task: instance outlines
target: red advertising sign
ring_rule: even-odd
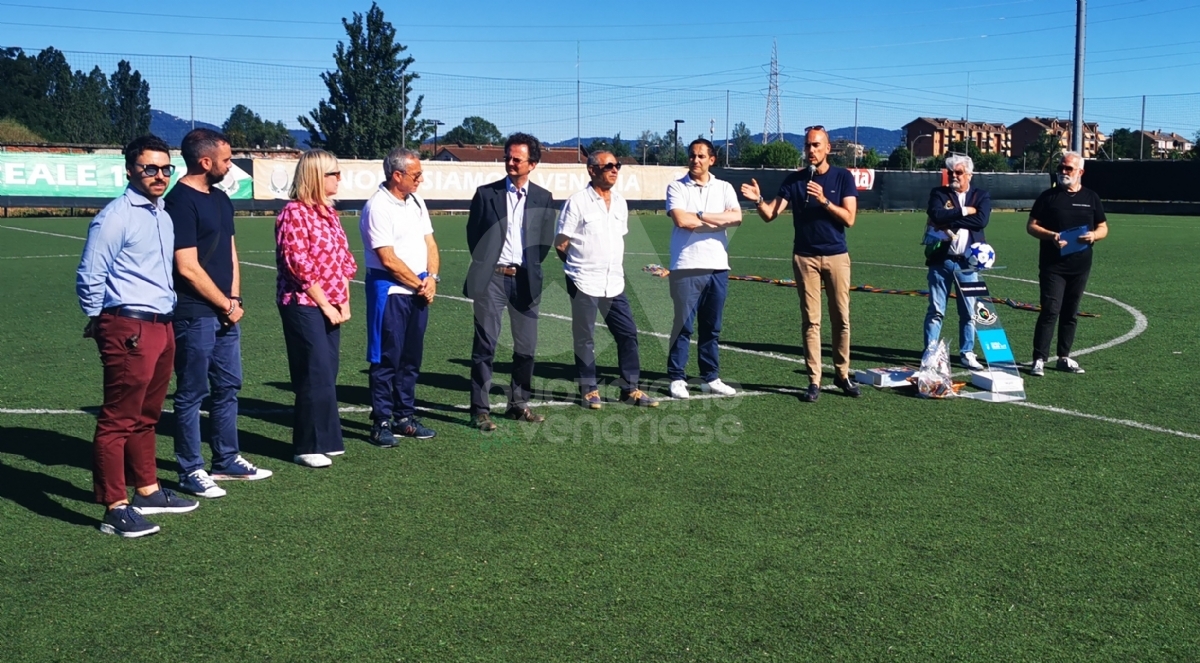
[[[867,169],[851,168],[849,172],[855,177],[856,187],[860,191],[873,189],[875,178],[875,169]]]

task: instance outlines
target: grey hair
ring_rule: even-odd
[[[1060,162],[1065,161],[1069,158],[1076,160],[1080,169],[1083,169],[1085,165],[1085,159],[1080,153],[1073,151],[1063,151]]]
[[[953,170],[960,165],[963,167],[967,174],[973,174],[973,170],[974,166],[973,161],[970,156],[954,154],[946,158],[945,163],[947,170]]]
[[[398,147],[389,152],[383,161],[383,168],[386,181],[389,180],[394,172],[406,173],[409,160],[420,161],[420,154],[416,151],[402,147]]]
[[[601,155],[607,154],[615,157],[614,153],[609,150],[594,150],[587,156],[587,167],[598,167],[600,164],[599,159]]]

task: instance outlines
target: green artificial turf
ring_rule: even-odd
[[[1088,291],[1109,298],[1085,297],[1076,345],[1086,375],[1026,376],[1027,405],[920,400],[907,391],[866,389],[859,400],[826,390],[816,405],[797,401],[805,384],[796,290],[762,283],[731,282],[724,318],[722,378],[750,393],[729,399],[666,403],[651,412],[609,402],[597,413],[566,405],[541,406],[549,420],[538,426],[505,422],[490,436],[467,427],[471,312],[459,298],[468,258],[461,216],[435,217],[444,281],[431,313],[418,400],[438,437],[385,450],[370,446],[362,286],[353,286],[353,317],[343,330],[340,390],[348,452],[325,471],[291,464],[288,373],[275,297],[272,218],[238,218],[244,299],[241,444],[248,458],[276,472],[269,481],[227,485],[230,494],[184,516],[154,516],[164,532],[139,541],[101,535],[91,489],[91,414],[101,399],[99,362],[72,290],[87,219],[3,219],[0,230],[0,355],[0,505],[0,661],[1200,661],[1200,428],[1192,383],[1200,371],[1196,267],[1200,222],[1193,218],[1112,215],[1110,238],[1099,245]],[[627,288],[640,329],[643,378],[661,386],[672,315],[666,280],[641,272],[648,263],[668,263],[669,221],[659,214],[634,218],[627,241]],[[920,239],[924,215],[863,213],[849,235],[854,284],[901,290],[925,288]],[[919,362],[925,299],[916,296],[852,293],[852,361],[856,369]],[[570,334],[568,302],[558,264],[551,257],[539,334],[538,398],[563,401],[573,374]],[[987,232],[1003,267],[986,276],[993,295],[1037,304],[1037,243],[1024,233],[1024,214],[996,213]],[[790,279],[791,218],[766,225],[749,216],[730,243],[733,273]],[[1019,361],[1029,361],[1035,312],[998,308]],[[158,467],[165,485],[175,481],[171,415],[159,427]],[[616,379],[614,343],[602,328],[596,336],[603,381]],[[1145,331],[1110,348],[1085,352],[1136,330],[1135,312],[1149,321]],[[511,342],[501,340],[496,381],[506,382]],[[345,219],[352,246],[361,257],[356,217]]]

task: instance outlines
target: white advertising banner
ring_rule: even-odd
[[[479,186],[501,179],[506,175],[502,163],[422,161],[424,179],[417,193],[427,200],[469,202]],[[687,173],[684,167],[626,166],[622,168],[615,190],[628,200],[665,200],[666,185]],[[337,200],[366,200],[376,191],[383,179],[381,160],[338,160],[342,177]],[[297,160],[254,159],[254,197],[260,200],[287,199]],[[530,181],[549,190],[557,200],[563,200],[586,187],[589,180],[584,164],[541,164],[531,173]]]

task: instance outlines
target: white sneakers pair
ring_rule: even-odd
[[[333,462],[330,457],[345,454],[344,450],[334,451],[323,454],[299,454],[294,456],[293,460],[297,464],[312,468],[321,468],[331,466]]]
[[[701,384],[700,391],[706,394],[715,394],[723,396],[732,396],[736,394],[736,390],[724,383],[719,378],[710,382]],[[689,399],[688,384],[685,380],[673,380],[669,387],[669,392],[672,397],[678,399]]]

